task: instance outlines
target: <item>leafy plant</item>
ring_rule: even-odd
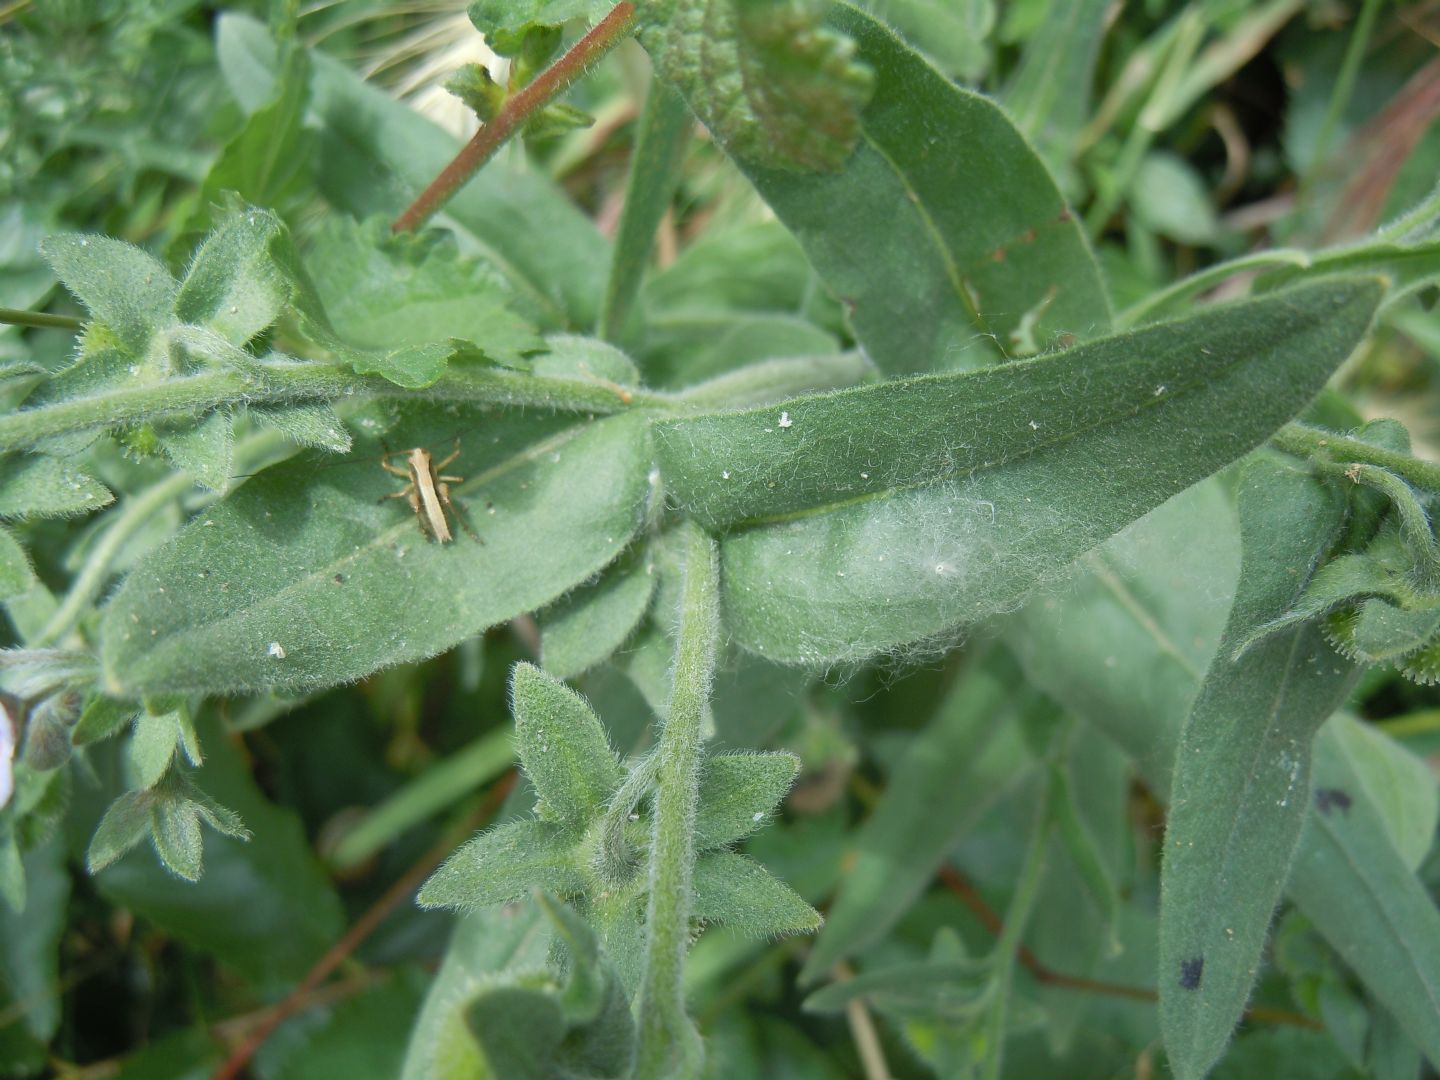
[[[1440,918],[1434,899],[1436,677],[1440,669],[1440,477],[1420,422],[1440,348],[1430,307],[1440,282],[1440,191],[1415,182],[1437,150],[1408,126],[1428,72],[1412,12],[1212,2],[1149,5],[732,0],[474,2],[465,25],[407,9],[274,6],[269,23],[201,7],[18,13],[0,61],[16,167],[0,174],[16,199],[0,282],[0,708],[0,1074],[445,1077],[1094,1076],[1167,1066],[1180,1077],[1272,1075],[1277,1054],[1308,1076],[1413,1077],[1440,1064]],[[1281,66],[1297,74],[1280,130],[1240,114],[1248,94]],[[442,82],[475,133],[464,145],[401,98]],[[193,112],[147,80],[175,47]],[[94,1004],[144,983],[144,1005],[117,1027]],[[1387,170],[1343,163],[1386,135]],[[186,167],[145,164],[173,139]],[[110,64],[146,77],[113,87]]]

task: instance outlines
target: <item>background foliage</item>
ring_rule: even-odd
[[[1439,799],[1440,553],[1434,532],[1440,234],[1440,14],[1423,1],[670,0],[616,8],[590,0],[326,5],[52,0],[0,10],[0,780],[0,1075],[82,1077],[1154,1076],[1413,1079],[1440,1069]],[[379,460],[411,446],[455,457],[455,542],[426,540]],[[476,129],[519,134],[419,229],[392,224]]]

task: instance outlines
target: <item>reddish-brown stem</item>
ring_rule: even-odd
[[[433,870],[451,851],[460,838],[476,828],[495,812],[514,784],[516,775],[513,769],[493,786],[479,807],[457,828],[450,830],[380,897],[316,963],[291,993],[271,1009],[215,1073],[212,1080],[236,1080],[244,1071],[249,1061],[281,1023],[314,1002],[315,989],[377,929],[399,904],[411,897]]]
[[[391,226],[395,232],[412,230],[422,225],[442,207],[470,177],[492,157],[526,122],[571,85],[629,34],[636,20],[635,3],[621,2],[559,59],[523,88],[508,99],[493,119],[486,123]]]
[[[1017,958],[1034,979],[1043,985],[1154,1003],[1158,999],[1157,991],[1149,988],[1108,982],[1054,971],[1042,963],[1023,943],[1018,949]],[[951,867],[943,866],[939,873],[940,881],[966,904],[990,933],[998,935],[1003,925],[997,914],[964,877]],[[1257,1006],[1246,1010],[1246,1019],[1256,1022],[1323,1030],[1323,1025],[1301,1014],[1271,1007]]]

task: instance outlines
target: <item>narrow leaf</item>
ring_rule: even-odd
[[[767,824],[774,809],[789,790],[800,770],[800,759],[789,753],[719,754],[705,760],[701,778],[699,803],[695,825],[695,843],[697,851],[713,850],[738,841]]]
[[[214,409],[196,423],[166,433],[161,436],[162,449],[176,467],[192,474],[200,485],[212,491],[223,493],[230,487],[233,456],[234,434],[234,418],[228,408]]]
[[[275,322],[290,298],[291,289],[288,276],[271,255],[271,245],[286,229],[274,214],[251,207],[239,207],[228,214],[202,242],[180,286],[175,303],[176,314],[182,322],[201,326],[218,334],[234,345],[242,346]]]
[[[529,663],[519,663],[512,672],[511,691],[519,755],[539,798],[537,813],[541,818],[572,826],[583,825],[599,813],[622,780],[621,766],[598,718],[581,695]]]
[[[541,629],[541,659],[546,670],[560,678],[574,678],[608,658],[631,636],[649,607],[656,579],[646,551],[608,567],[596,581],[582,586],[539,614],[537,619]]]
[[[190,882],[198,881],[202,873],[202,842],[199,814],[188,800],[181,798],[159,798],[152,803],[150,816],[152,838],[156,852],[164,866],[178,877]]]
[[[40,250],[68,289],[87,307],[95,320],[105,325],[134,357],[144,356],[155,334],[173,324],[177,284],[166,268],[154,257],[129,243],[103,236],[68,234],[45,239]]]
[[[168,772],[180,738],[179,713],[175,710],[153,712],[146,710],[140,715],[130,747],[130,760],[142,789],[152,789]]]
[[[54,517],[81,514],[109,504],[114,497],[107,488],[79,467],[53,457],[37,456],[4,458],[4,466],[0,473],[0,518]]]
[[[352,439],[340,417],[329,404],[318,403],[311,405],[272,407],[250,406],[247,411],[249,417],[261,426],[276,429],[297,445],[344,453],[351,449]]]
[[[25,549],[13,532],[0,525],[0,602],[27,592],[37,580]]]
[[[92,837],[87,854],[87,868],[92,875],[97,874],[136,846],[150,834],[150,794],[142,791],[131,791],[122,795],[111,804]]]
[[[814,931],[822,924],[821,916],[796,893],[758,864],[743,856],[728,852],[714,852],[699,858],[694,869],[692,917],[704,923],[721,923],[741,933],[769,937]]]
[[[133,703],[96,695],[87,702],[71,735],[71,741],[76,746],[84,746],[110,737],[128,727],[140,714],[140,708]]]
[[[633,415],[580,424],[565,416],[474,413],[469,424],[484,424],[490,438],[464,443],[456,474],[469,478],[451,489],[460,513],[471,516],[480,541],[458,531],[451,544],[428,540],[400,500],[377,501],[399,487],[368,452],[336,467],[318,469],[304,456],[267,471],[196,521],[138,566],[106,609],[101,631],[108,686],[121,696],[167,688],[218,691],[281,687],[298,690],[353,680],[387,665],[430,656],[494,624],[541,606],[616,558],[645,516],[650,456],[645,423]],[[395,445],[446,447],[464,422],[445,409],[418,407],[412,421],[390,432]]]
[[[1344,498],[1332,487],[1284,463],[1265,458],[1254,462],[1242,476],[1239,499],[1243,560],[1240,580],[1226,633],[1180,736],[1161,879],[1160,1018],[1170,1062],[1182,1080],[1203,1077],[1223,1052],[1255,981],[1271,917],[1282,891],[1308,807],[1311,748],[1316,731],[1344,701],[1358,671],[1330,648],[1317,628],[1305,624],[1276,635],[1234,660],[1232,646],[1293,605],[1317,562],[1327,553],[1345,522]]]
[[[856,41],[856,57],[874,71],[874,93],[861,116],[860,145],[838,173],[802,174],[773,170],[739,146],[727,147],[777,216],[797,236],[822,278],[847,307],[857,337],[880,367],[890,373],[971,367],[1104,332],[1110,324],[1109,303],[1099,270],[1082,232],[1040,159],[994,101],[956,86],[874,18],[845,3],[831,7],[828,25]]]
[[[712,527],[743,526],[722,544],[727,621],[740,643],[777,661],[819,663],[856,659],[971,623],[1011,606],[1041,581],[1165,499],[1247,452],[1306,404],[1365,333],[1380,292],[1373,282],[1339,282],[1309,286],[1076,348],[1064,354],[975,373],[901,381],[784,403],[774,408],[672,421],[657,428],[659,451],[671,497]],[[872,434],[861,442],[847,436],[859,425]]]
[[[574,838],[553,824],[539,821],[520,821],[502,825],[478,834],[452,854],[421,888],[418,899],[422,907],[441,907],[464,910],[515,901],[537,887],[563,896],[573,896],[583,887],[583,879],[573,851]]]

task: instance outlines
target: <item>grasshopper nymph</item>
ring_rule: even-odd
[[[446,511],[452,511],[463,528],[476,540],[480,540],[450,499],[449,484],[462,482],[463,478],[441,473],[460,453],[458,438],[453,453],[437,464],[428,450],[418,447],[402,452],[406,459],[406,468],[402,469],[391,464],[389,460],[393,455],[387,448],[380,464],[388,472],[408,479],[406,488],[381,498],[406,498],[418,519],[422,532],[443,545],[453,539]]]

